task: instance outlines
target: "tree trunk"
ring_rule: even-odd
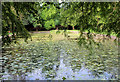
[[[15,30],[16,28],[15,29],[13,22],[12,25],[12,37],[9,36],[10,40],[13,41],[11,40],[16,40]]]
[[[73,29],[74,31],[74,27],[73,25]]]
[[[99,23],[99,18],[97,16],[97,28],[100,29],[98,25]]]
[[[38,31],[37,27],[36,30],[37,31]]]
[[[58,27],[55,29],[58,30]]]
[[[36,27],[36,31],[38,31],[38,27]]]

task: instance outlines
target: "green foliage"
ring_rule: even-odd
[[[29,12],[27,12],[25,17],[27,18],[25,19],[24,17],[23,20],[26,20],[27,20],[31,25],[32,23],[35,28],[39,26],[40,27],[42,27],[42,20],[41,19],[43,18],[40,17],[41,13],[41,10],[40,3],[34,3],[33,10],[32,10]]]
[[[15,35],[18,36],[25,38],[25,41],[27,41],[27,40],[30,36],[30,35],[26,29],[25,28],[23,24],[22,23],[20,14],[22,13],[23,14],[28,11],[28,8],[26,8],[33,5],[30,3],[26,3],[27,6],[28,4],[28,6],[24,8],[25,3],[18,3],[20,4],[12,2],[9,3],[5,2],[6,3],[2,3],[2,18],[3,16],[2,23],[3,31],[2,32],[3,44],[4,46],[6,42],[8,45],[11,41],[15,39]],[[11,38],[11,40],[7,33],[9,31],[11,31],[13,34]],[[7,39],[5,38],[9,38],[9,40]]]
[[[102,32],[106,31],[108,35],[112,33],[110,32],[114,32],[118,34],[120,33],[118,32],[120,29],[119,30],[119,25],[115,25],[119,23],[117,22],[120,22],[118,19],[120,18],[118,14],[116,13],[120,13],[120,10],[118,8],[120,5],[120,4],[116,2],[114,3],[102,3],[82,2],[72,3],[72,2],[66,5],[67,7],[62,9],[64,10],[61,12],[63,17],[62,16],[63,23],[62,21],[62,25],[67,25],[65,24],[69,25],[74,26],[78,24],[81,28],[80,27],[80,31],[83,31],[91,29],[97,32]]]
[[[70,5],[70,7],[66,9],[64,8],[61,9],[61,25],[66,26],[67,28],[68,25],[72,26],[76,26],[78,23],[78,19],[80,15],[81,14],[76,12],[78,11],[74,11],[73,5],[70,3],[68,6]]]
[[[118,2],[107,3],[83,2],[77,2],[61,3],[60,5],[56,3],[42,3],[42,6],[39,5],[41,4],[37,2],[31,3],[18,3],[11,2],[7,3],[2,3],[2,18],[3,16],[2,22],[3,28],[2,35],[3,45],[11,43],[14,39],[14,42],[20,44],[16,40],[19,37],[25,38],[25,42],[30,36],[29,32],[25,29],[24,25],[31,23],[36,27],[39,26],[39,27],[43,27],[47,29],[55,28],[58,24],[67,28],[69,25],[74,27],[75,26],[79,26],[80,34],[79,40],[78,42],[80,46],[74,41],[56,41],[56,43],[47,43],[47,41],[42,41],[41,43],[39,42],[42,38],[33,39],[36,41],[32,43],[27,45],[26,43],[18,46],[21,46],[16,50],[4,55],[4,58],[7,66],[6,67],[10,68],[9,71],[13,73],[14,75],[16,71],[21,73],[25,73],[26,70],[32,70],[32,67],[34,67],[38,68],[38,65],[42,65],[43,63],[43,68],[42,72],[46,73],[46,69],[50,73],[45,78],[49,77],[54,78],[55,74],[52,70],[53,64],[59,65],[60,50],[63,49],[65,53],[63,58],[65,58],[64,61],[69,63],[73,69],[80,69],[82,65],[81,64],[81,63],[85,63],[86,67],[93,71],[97,72],[99,74],[103,73],[105,71],[111,72],[111,70],[113,70],[117,67],[118,67],[117,63],[118,61],[117,54],[118,54],[116,50],[118,50],[116,46],[115,45],[111,46],[111,42],[108,43],[108,40],[105,44],[98,42],[94,41],[94,37],[91,33],[92,30],[96,33],[101,33],[105,32],[108,36],[112,34],[113,33],[115,33],[118,38],[120,37],[120,3]],[[28,50],[29,51],[24,54],[18,53],[20,47],[24,48],[25,50],[24,51]],[[63,32],[68,39],[69,35],[66,29]],[[49,35],[48,37],[49,39],[53,39],[53,35]],[[19,67],[24,67],[23,70],[18,70]],[[7,32],[11,31],[12,36]],[[88,33],[84,34],[84,32],[87,30]],[[62,79],[64,80],[67,78],[63,77]],[[59,34],[60,31],[55,32]],[[58,63],[53,63],[53,61],[55,61]],[[44,40],[45,35],[42,39],[43,40]],[[6,56],[9,54],[9,57]],[[107,43],[107,47],[105,46]],[[23,61],[22,65],[21,61]],[[33,66],[30,68],[28,67]],[[8,66],[11,65],[11,67]],[[44,60],[41,59],[43,58]],[[69,60],[71,59],[72,61]]]
[[[63,81],[67,78],[63,77],[63,79],[62,77]]]
[[[26,74],[26,78],[29,74],[35,74],[35,77],[32,75],[33,78],[36,78],[36,76],[40,76],[42,74],[44,78],[48,79],[48,78],[56,80],[69,80],[78,78],[80,81],[79,74],[83,71],[87,72],[84,69],[80,70],[80,69],[85,66],[85,68],[89,69],[89,73],[94,73],[89,75],[91,76],[95,76],[95,77],[90,79],[94,79],[96,76],[98,80],[100,75],[105,75],[102,73],[109,72],[114,76],[115,74],[116,78],[114,79],[117,79],[118,71],[117,71],[119,67],[118,62],[118,49],[117,45],[115,45],[113,41],[108,41],[104,43],[100,44],[100,46],[98,46],[93,43],[92,42],[92,46],[89,48],[92,48],[92,54],[88,49],[87,50],[85,45],[83,45],[79,47],[78,43],[75,41],[71,41],[63,39],[64,40],[58,40],[58,39],[53,41],[49,40],[49,37],[45,40],[46,39],[41,40],[42,36],[44,38],[48,37],[47,36],[52,36],[47,33],[45,34],[39,33],[35,33],[37,34],[32,35],[32,39],[34,37],[33,41],[29,41],[29,44],[27,44],[22,40],[24,39],[19,39],[20,43],[20,45],[17,45],[13,43],[8,47],[5,47],[5,50],[9,52],[7,52],[3,53],[3,63],[5,71],[12,75],[10,76],[18,74],[20,78],[20,76]],[[37,69],[41,69],[42,72],[38,74],[38,71],[35,72],[33,71]],[[53,35],[53,39],[57,37],[54,37],[59,35],[55,34],[55,33],[51,35]],[[82,79],[84,79],[87,77],[82,75]],[[60,68],[60,65],[65,66],[62,68]],[[61,65],[61,60],[63,60],[62,63]],[[62,37],[62,35],[58,36],[61,37]],[[39,39],[40,39],[40,41],[36,40]],[[32,73],[30,72],[31,70],[32,72]],[[79,75],[78,76],[78,77],[75,76]],[[97,76],[95,75],[98,75],[98,77]],[[66,77],[69,76],[71,77]],[[55,65],[55,69],[54,67]]]
[[[59,11],[54,4],[46,4],[48,5],[43,5],[44,8],[41,13],[41,17],[44,21],[43,20],[45,28],[48,29],[55,28],[56,25],[59,25],[59,19],[60,15],[59,17]]]
[[[120,23],[120,16],[119,18],[120,11],[119,6],[120,8],[120,4],[119,2],[115,2],[109,3],[110,2],[105,3],[93,2],[73,2],[63,3],[50,2],[41,3],[43,2],[24,3],[20,3],[10,2],[8,3],[2,3],[3,8],[2,15],[3,19],[2,22],[3,28],[4,30],[2,34],[4,37],[4,39],[7,35],[7,31],[9,31],[10,30],[13,34],[14,37],[15,33],[18,37],[19,35],[27,40],[27,38],[31,36],[29,34],[26,29],[25,31],[24,25],[26,25],[30,23],[33,24],[34,27],[43,27],[49,30],[49,29],[57,27],[59,25],[64,26],[65,28],[65,29],[69,27],[67,26],[73,26],[71,27],[78,26],[81,33],[87,30],[90,32],[89,30],[92,30],[97,33],[101,33],[103,32],[107,33],[108,36],[112,34],[113,33],[115,33],[118,38],[120,34],[120,27],[119,29]],[[14,28],[15,27],[17,28]]]

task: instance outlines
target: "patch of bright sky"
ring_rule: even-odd
[[[59,0],[59,3],[63,3],[61,2],[63,1]]]
[[[42,5],[44,4],[40,2],[39,3],[41,7]],[[59,0],[59,3],[62,3],[62,0]],[[61,4],[60,8],[62,6]]]

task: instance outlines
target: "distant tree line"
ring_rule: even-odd
[[[97,32],[106,32],[108,36],[109,35],[113,32],[115,33],[118,38],[120,35],[120,2],[101,2],[103,3],[97,2],[64,2],[60,3],[56,2],[2,2],[2,29],[3,27],[2,35],[3,43],[9,43],[11,42],[7,41],[6,36],[8,39],[8,32],[9,30],[12,34],[12,36],[11,40],[15,40],[17,38],[14,38],[19,36],[26,39],[24,40],[27,41],[27,39],[31,37],[28,31],[34,31],[45,30],[58,29],[56,30],[63,29],[76,29],[80,30],[81,33],[85,31],[86,30],[90,31],[93,30]]]

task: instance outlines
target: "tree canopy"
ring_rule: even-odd
[[[41,18],[43,19],[44,25],[44,26],[46,29],[55,28],[55,26],[59,24],[59,20],[60,16],[59,13],[59,9],[56,8],[55,4],[50,4],[46,6],[45,7],[43,4],[44,8],[41,12]]]
[[[16,36],[22,36],[20,37],[25,38],[25,41],[27,41],[27,40],[30,36],[30,35],[26,29],[25,28],[22,21],[23,16],[25,13],[26,12],[30,13],[30,11],[34,11],[31,9],[33,9],[34,3],[25,3],[19,2],[21,3],[13,2],[4,2],[6,3],[2,3],[2,34],[3,46],[5,42],[6,43],[10,43],[11,41],[8,35],[8,31],[11,31],[13,33],[12,38],[13,40],[17,39],[15,38],[15,34],[16,32]]]
[[[39,2],[18,2],[20,3],[14,2],[2,2],[2,25],[3,29],[2,33],[3,43],[10,43],[8,39],[8,31],[10,31],[13,33],[12,37],[13,35],[12,39],[15,39],[15,35],[18,36],[24,37],[26,41],[30,36],[29,32],[25,29],[24,25],[26,25],[30,23],[35,27],[40,26],[38,27],[43,27],[47,29],[56,28],[57,25],[62,25],[60,26],[68,27],[68,25],[72,26],[74,30],[74,26],[78,26],[79,30],[82,32],[86,31],[87,29],[90,33],[90,30],[93,30],[97,32],[106,32],[109,36],[113,31],[119,38],[120,34],[120,2],[101,2],[103,3],[97,2],[64,2],[60,3],[52,2],[43,2],[45,3]],[[6,38],[7,36],[7,40]]]

